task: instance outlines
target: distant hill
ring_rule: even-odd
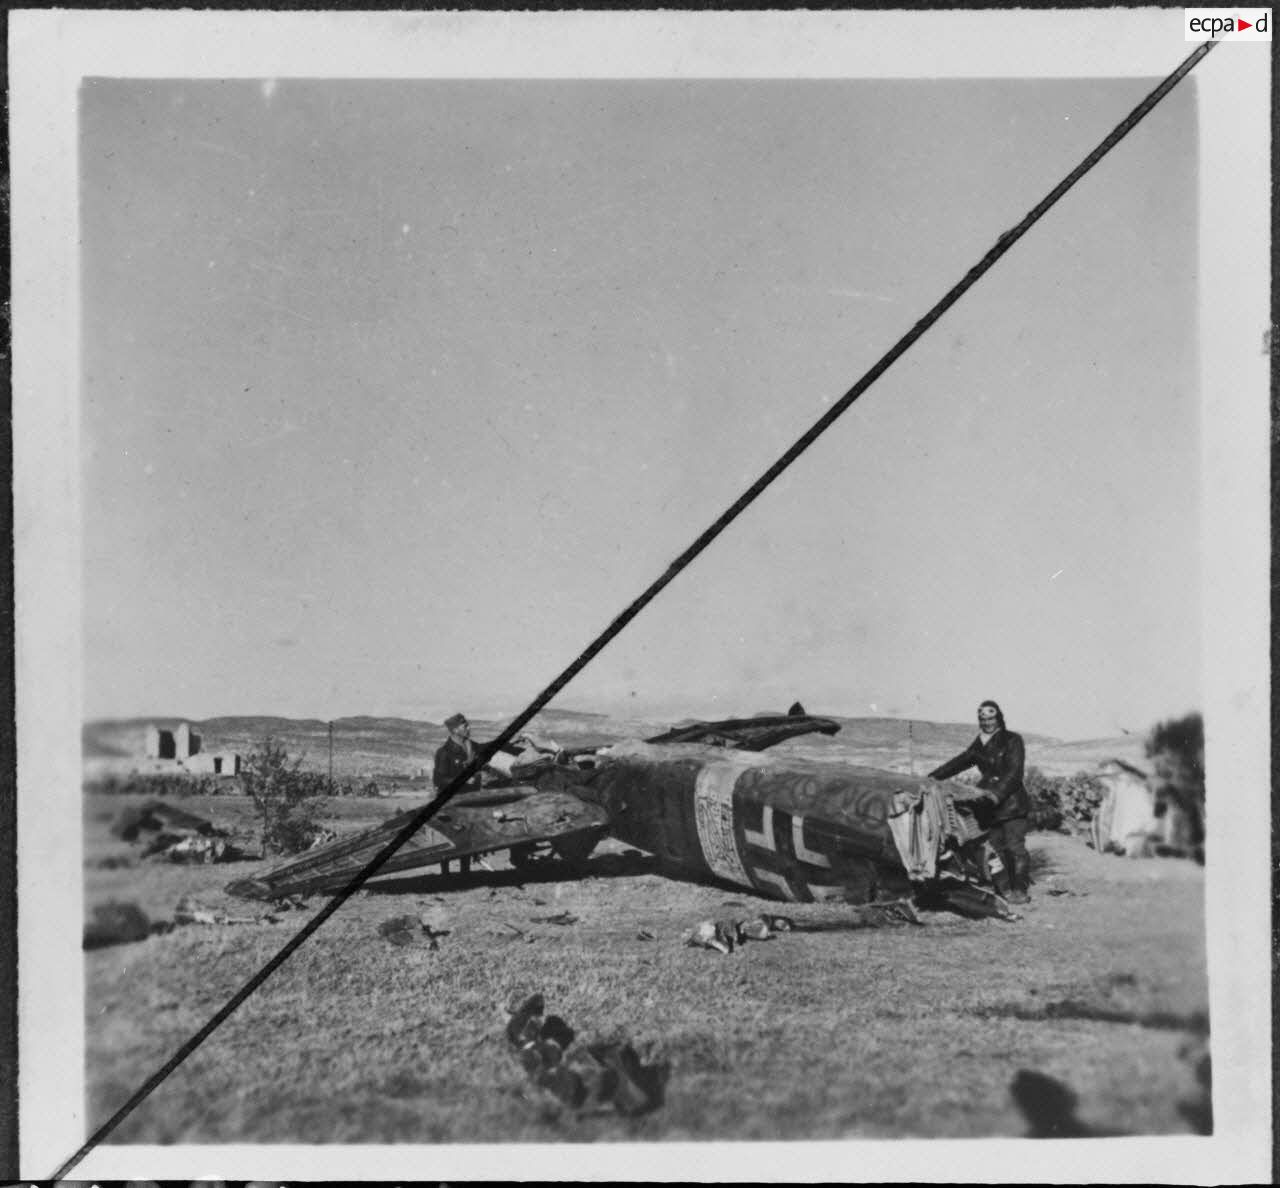
[[[171,729],[185,719],[202,738],[202,750],[249,753],[269,735],[301,759],[304,769],[326,771],[329,763],[329,727],[327,721],[266,716],[227,716],[202,720],[161,717],[90,721],[82,729],[83,755],[98,767],[127,770],[131,760],[143,758],[147,725]],[[892,770],[922,774],[967,746],[976,731],[972,724],[881,718],[834,718],[842,728],[835,737],[809,736],[777,747],[778,753],[837,759]],[[336,779],[420,776],[429,773],[435,751],[448,734],[442,724],[394,717],[358,716],[336,719],[333,724],[333,771]],[[625,738],[647,737],[667,730],[675,722],[613,717],[600,713],[555,709],[537,716],[528,731],[571,747],[599,745]],[[1142,740],[1133,736],[1065,743],[1042,735],[1024,733],[1029,764],[1055,775],[1090,769],[1105,758],[1118,757],[1142,767]],[[493,737],[506,722],[472,719],[474,736],[481,741]]]

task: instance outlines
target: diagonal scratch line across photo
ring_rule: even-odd
[[[414,69],[231,78],[84,72],[66,125],[78,148],[81,1075],[25,1150],[43,1160],[91,1136],[53,1174],[125,1162],[139,1143],[454,1143],[1205,1136],[1223,1139],[1229,1072],[1211,1081],[1197,479],[1215,432],[1198,423],[1196,236],[1205,97],[1231,50],[1179,88],[1217,42],[1173,56],[1113,47],[1082,76],[1007,54],[990,76],[754,77],[749,57],[709,77],[442,73],[426,27]],[[1235,1050],[1216,1001],[1211,1069]],[[940,1059],[901,1060],[924,1029]]]
[[[804,452],[898,359],[1082,178],[1136,126],[1217,44],[1210,40],[1197,48],[1132,111],[1104,140],[1015,226],[1000,237],[994,246],[811,427],[738,498],[627,607],[493,740],[478,748],[459,773],[425,807],[417,811],[296,935],[228,1000],[226,1004],[168,1060],[51,1177],[60,1180],[115,1128],[283,964],[426,824],[432,820],[503,747],[514,742],[531,720],[688,565]]]

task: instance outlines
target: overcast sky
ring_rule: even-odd
[[[85,716],[281,713],[289,716],[511,714],[521,707],[1143,97],[1151,81],[156,82],[97,79],[81,88]],[[1194,79],[1184,83],[560,696],[557,705],[663,715],[752,713],[802,700],[810,711],[968,720],[982,697],[1001,699],[1011,725],[1067,738],[1117,734],[1199,706],[1200,475],[1195,302],[1197,156]]]

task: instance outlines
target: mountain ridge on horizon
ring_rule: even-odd
[[[85,727],[154,725],[162,729],[170,729],[184,722],[194,727],[217,727],[228,725],[256,724],[327,728],[331,721],[334,725],[396,725],[443,728],[443,721],[390,714],[343,715],[328,719],[309,717],[291,717],[279,714],[221,714],[203,718],[171,714],[92,717],[84,719]],[[727,714],[717,717],[690,715],[667,715],[644,713],[619,713],[553,708],[540,710],[534,720],[544,719],[607,723],[642,722],[671,728],[695,722],[754,718],[769,714]],[[846,715],[818,711],[817,715],[845,725],[895,724],[905,729],[909,723],[914,727],[977,732],[974,723],[884,715]],[[1095,738],[1072,740],[1033,731],[1020,730],[1022,737],[1056,745],[1101,741]],[[513,715],[469,714],[471,725],[495,726]]]
[[[357,715],[333,719],[332,749],[328,721],[316,718],[289,718],[278,715],[227,715],[204,719],[180,718],[170,716],[90,719],[81,726],[82,756],[91,766],[114,770],[145,763],[145,738],[148,725],[170,730],[184,720],[200,735],[202,751],[250,754],[269,734],[308,770],[328,770],[331,761],[335,779],[419,779],[428,776],[434,753],[447,734],[442,723],[394,716]],[[847,717],[831,714],[842,730],[835,736],[806,736],[781,745],[780,752],[837,759],[887,769],[925,771],[967,747],[977,730],[973,724],[887,717]],[[569,747],[600,746],[630,738],[646,738],[687,722],[709,719],[620,716],[570,709],[544,710],[530,722],[530,730]],[[1021,730],[1028,747],[1028,765],[1065,774],[1114,756],[1139,765],[1143,759],[1141,736],[1067,741]],[[479,740],[491,737],[505,718],[491,719],[477,715],[471,718]]]

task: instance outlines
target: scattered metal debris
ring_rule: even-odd
[[[779,934],[794,930],[795,925],[789,917],[765,913],[746,919],[741,918],[703,921],[684,933],[685,946],[708,948],[727,954],[748,941],[767,941]]]
[[[576,1111],[611,1108],[624,1116],[637,1116],[656,1110],[663,1102],[670,1065],[662,1061],[645,1064],[629,1042],[599,1042],[574,1046],[575,1030],[557,1015],[546,1015],[544,995],[538,993],[528,997],[511,1011],[505,1035],[533,1084]]]
[[[300,894],[293,894],[274,899],[271,903],[272,910],[281,912],[298,909],[304,909],[308,906],[306,897]]]
[[[382,922],[378,927],[378,933],[393,944],[403,947],[424,945],[433,952],[439,948],[439,938],[448,935],[450,930],[437,930],[430,919],[424,916],[401,915]]]
[[[434,935],[441,936],[446,935],[451,931],[452,919],[447,913],[437,908],[433,910],[429,908],[419,914],[418,920],[424,930]]]
[[[725,954],[732,953],[736,942],[736,926],[731,922],[704,920],[683,934],[686,946],[713,949]]]
[[[206,837],[186,836],[174,841],[169,840],[172,835],[162,834],[144,851],[144,857],[159,853],[172,862],[186,864],[208,864],[241,860],[249,856],[244,851],[221,837]]]
[[[155,834],[165,830],[179,834],[227,835],[207,819],[153,797],[140,805],[126,807],[117,815],[110,828],[112,835],[129,842],[135,842],[144,834]]]
[[[139,806],[127,808],[121,812],[111,826],[112,835],[129,842],[143,842],[142,857],[160,856],[174,862],[188,864],[205,864],[243,860],[251,855],[230,840],[231,834],[205,818],[157,799],[152,799]]]
[[[761,919],[739,921],[735,923],[734,929],[736,942],[740,945],[749,940],[763,941],[771,939],[776,935],[765,920]]]
[[[747,918],[732,915],[716,920],[705,920],[683,933],[685,946],[711,949],[727,954],[749,941],[768,941],[781,934],[796,931],[814,932],[847,930],[851,928],[892,926],[902,924],[921,926],[922,922],[908,900],[893,900],[856,907],[844,907],[839,920],[796,921],[790,917],[764,912]],[[744,907],[740,903],[729,901],[723,907]]]
[[[304,910],[309,906],[305,897],[299,894],[287,895],[271,901],[270,909],[262,918],[265,922],[274,923],[279,923],[287,912],[295,910]]]

